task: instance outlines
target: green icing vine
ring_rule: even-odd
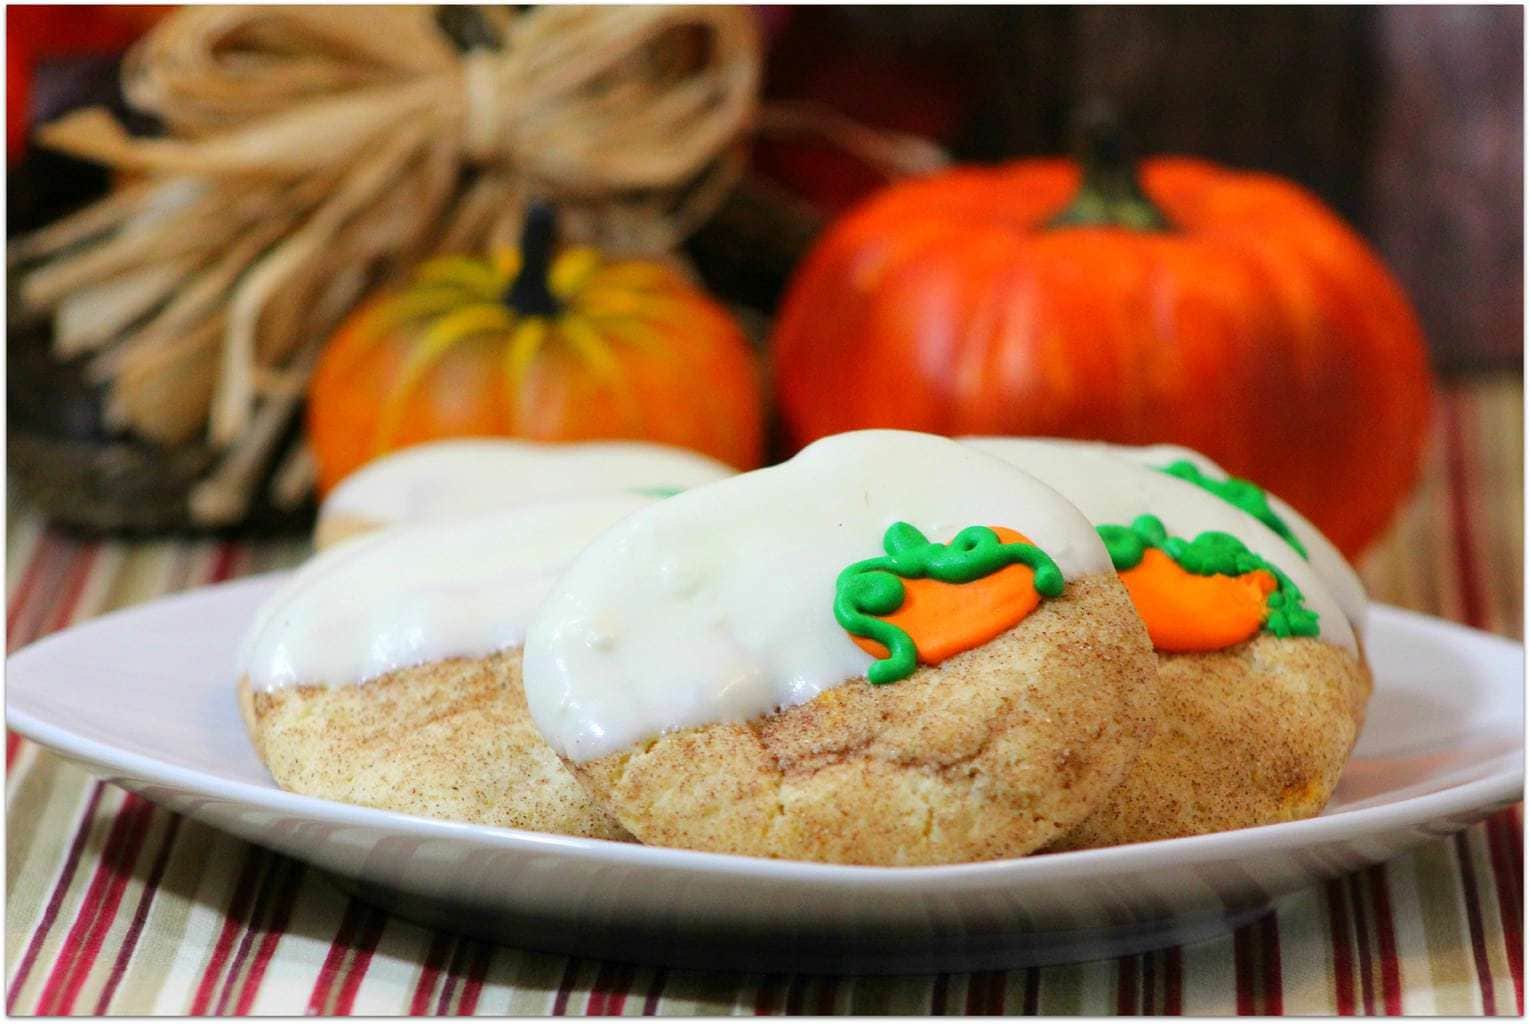
[[[1237,537],[1218,531],[1203,532],[1192,540],[1170,536],[1159,517],[1142,514],[1128,526],[1108,524],[1098,526],[1097,530],[1118,573],[1139,565],[1147,548],[1160,549],[1186,571],[1196,575],[1221,575],[1236,576],[1258,570],[1269,572],[1278,582],[1267,601],[1269,611],[1264,626],[1270,632],[1281,637],[1314,636],[1319,634],[1319,615],[1306,607],[1304,595],[1289,577],[1278,568],[1250,550]]]
[[[684,488],[669,486],[641,486],[628,488],[629,492],[642,496],[646,496],[658,498],[666,498],[674,496],[682,492]]]
[[[1309,556],[1304,546],[1287,524],[1270,506],[1266,492],[1252,481],[1232,476],[1220,480],[1205,474],[1190,460],[1178,460],[1166,466],[1158,467],[1160,471],[1195,485],[1257,518],[1280,536],[1305,559]]]
[[[930,541],[913,525],[899,521],[888,528],[883,539],[885,555],[859,561],[843,569],[837,579],[834,606],[835,619],[849,634],[882,643],[890,655],[873,663],[867,673],[871,683],[881,685],[905,678],[915,670],[917,658],[916,644],[906,631],[878,616],[895,613],[905,598],[904,579],[927,577],[946,583],[965,583],[980,579],[1012,564],[1025,564],[1033,569],[1035,589],[1044,597],[1057,597],[1064,589],[1064,577],[1052,558],[1035,545],[1017,542],[1003,543],[989,526],[969,526],[958,533],[948,545]]]

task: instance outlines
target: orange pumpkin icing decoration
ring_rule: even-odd
[[[906,632],[915,642],[919,664],[932,665],[992,640],[1017,625],[1039,605],[1042,595],[1036,590],[1034,569],[1018,562],[981,578],[964,583],[950,583],[927,577],[904,580],[904,601],[895,612],[878,617]],[[888,648],[875,640],[858,636],[851,637],[860,648],[880,659],[889,657]],[[1031,543],[1028,537],[1010,528],[990,527],[1002,543]]]
[[[1248,640],[1262,628],[1269,610],[1268,600],[1279,584],[1269,572],[1257,570],[1237,575],[1197,575],[1184,570],[1166,552],[1149,547],[1135,567],[1118,572],[1157,650],[1176,653],[1216,651]]]
[[[1280,637],[1314,637],[1320,635],[1318,615],[1306,606],[1303,594],[1284,572],[1251,550],[1237,537],[1221,531],[1205,531],[1192,539],[1170,536],[1160,518],[1146,513],[1128,525],[1102,524],[1096,528],[1157,650],[1176,652],[1214,651],[1243,642],[1262,629]]]

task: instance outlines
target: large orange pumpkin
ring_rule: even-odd
[[[762,440],[762,408],[756,356],[738,326],[720,306],[666,265],[645,261],[606,261],[593,248],[571,247],[552,258],[552,213],[539,206],[529,214],[521,251],[505,250],[488,260],[449,256],[422,264],[401,289],[383,293],[353,312],[326,346],[310,383],[307,424],[322,493],[365,462],[394,449],[447,437],[503,435],[538,440],[641,439],[691,448],[744,469],[758,465]]]
[[[793,444],[857,427],[898,427],[947,434],[1022,434],[1187,444],[1293,503],[1352,557],[1383,528],[1416,477],[1431,405],[1431,382],[1420,326],[1403,292],[1363,241],[1310,194],[1277,176],[1235,172],[1191,158],[1146,160],[1139,179],[1118,151],[1102,142],[1086,160],[1088,174],[1063,159],[1024,160],[992,169],[965,168],[894,185],[833,225],[795,274],[771,341],[779,408]]]

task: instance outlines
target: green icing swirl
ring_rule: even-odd
[[[1277,586],[1267,599],[1268,613],[1263,628],[1281,637],[1316,636],[1320,633],[1318,614],[1306,607],[1304,595],[1289,577],[1277,567],[1250,550],[1235,536],[1219,531],[1205,531],[1192,540],[1170,536],[1159,517],[1142,514],[1128,526],[1108,524],[1098,526],[1097,530],[1118,573],[1139,565],[1148,547],[1160,549],[1186,571],[1196,575],[1218,575],[1237,576],[1257,570],[1269,572],[1277,581]]]
[[[888,528],[883,539],[885,555],[856,562],[842,570],[837,579],[833,614],[840,625],[852,635],[876,641],[886,647],[890,655],[872,663],[867,674],[871,683],[878,685],[894,682],[912,674],[917,664],[917,648],[908,632],[878,616],[892,614],[900,608],[905,598],[904,579],[927,577],[946,583],[965,583],[980,579],[1012,564],[1023,564],[1033,568],[1035,589],[1044,597],[1057,597],[1064,589],[1064,576],[1051,557],[1034,545],[1016,542],[1002,543],[992,528],[971,525],[958,533],[948,545],[930,541],[913,525],[899,521]]]
[[[671,486],[639,486],[628,488],[629,493],[633,493],[638,495],[659,498],[668,498],[683,492],[684,488]]]
[[[1166,466],[1158,467],[1160,471],[1197,486],[1255,517],[1279,535],[1305,559],[1309,556],[1304,546],[1287,524],[1270,506],[1266,492],[1252,481],[1232,476],[1220,480],[1205,474],[1190,460],[1178,460]]]

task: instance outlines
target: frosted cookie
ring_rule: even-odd
[[[627,441],[544,443],[506,439],[479,438],[436,442],[413,446],[372,461],[342,480],[323,501],[315,531],[315,545],[321,549],[349,536],[392,525],[490,513],[544,501],[623,494],[661,496],[732,475],[733,468],[698,453],[666,445]]]
[[[1328,803],[1357,736],[1371,685],[1348,618],[1323,579],[1283,534],[1202,486],[1098,446],[1025,439],[982,439],[969,442],[1004,458],[1057,489],[1095,523],[1158,651],[1159,729],[1129,777],[1101,809],[1053,848],[1096,847],[1253,826],[1315,815]]]
[[[583,783],[644,843],[722,852],[857,864],[936,864],[1022,855],[1062,836],[1092,812],[1129,771],[1155,723],[1153,663],[1149,642],[1093,526],[1055,492],[999,460],[945,439],[899,431],[864,431],[822,439],[785,464],[699,487],[646,508],[606,532],[580,555],[549,595],[527,631],[525,693],[536,725]]]
[[[530,617],[558,574],[597,533],[656,500],[631,495],[550,503],[444,523],[405,526],[345,541],[317,555],[262,605],[238,653],[240,704],[256,748],[279,785],[294,792],[436,818],[602,838],[629,838],[623,828],[586,794],[543,741],[527,714],[521,683],[521,647]]]

